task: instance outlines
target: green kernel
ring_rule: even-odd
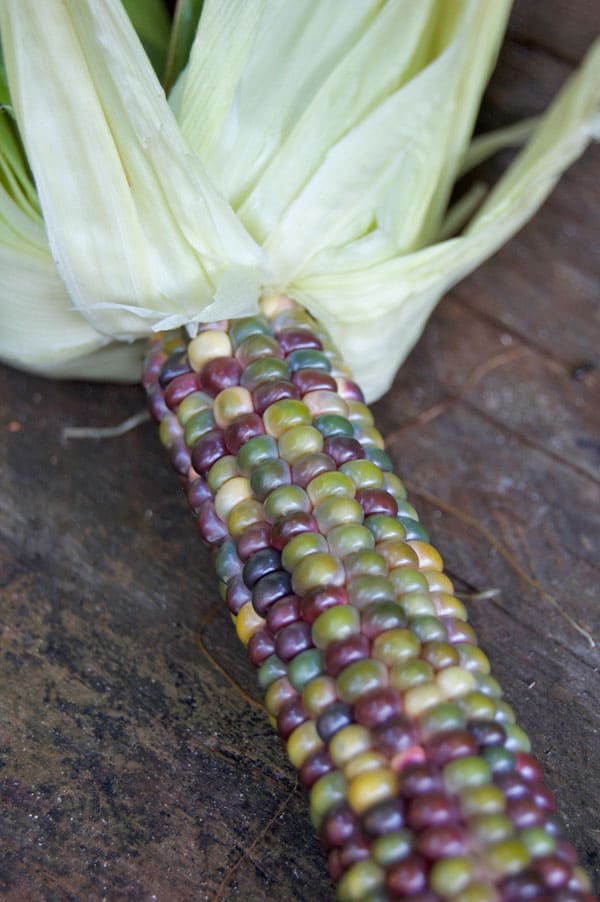
[[[418,637],[423,643],[430,642],[444,642],[448,640],[448,633],[446,627],[437,617],[429,615],[419,615],[411,618],[409,622],[409,627]],[[399,601],[404,602],[404,595]]]
[[[284,399],[275,402],[266,409],[263,415],[263,421],[266,432],[276,438],[279,438],[289,429],[296,426],[307,426],[311,424],[311,416],[307,406],[300,401],[292,399]]]
[[[207,477],[207,482],[210,489],[214,494],[228,481],[233,478],[238,477],[240,474],[237,457],[230,455],[226,455],[214,463],[209,470]]]
[[[262,316],[249,316],[231,320],[228,330],[232,345],[235,351],[244,340],[253,335],[270,335],[270,329],[269,324],[266,318]]]
[[[264,510],[262,504],[255,499],[251,498],[246,498],[235,505],[228,515],[227,522],[227,528],[232,537],[239,539],[244,530],[253,524],[264,521]]]
[[[405,491],[404,497],[401,501],[397,501],[398,507],[398,518],[409,519],[418,522],[419,518],[418,514],[414,507],[409,502],[405,500],[406,493]],[[387,478],[391,478],[394,474],[387,474]],[[403,489],[402,483],[400,483]]]
[[[411,831],[405,829],[401,829],[392,833],[378,837],[377,839],[373,841],[371,849],[373,857],[380,866],[386,868],[392,864],[408,857],[412,850],[414,840]]]
[[[412,541],[416,540],[428,543],[429,541],[429,535],[421,524],[411,518],[398,516],[398,521],[404,528],[407,541]]]
[[[369,636],[376,636],[384,632],[405,626],[405,618],[399,605],[394,601],[383,600],[369,603],[362,611],[361,618],[363,631]]]
[[[375,575],[366,574],[357,576],[351,579],[348,585],[348,598],[350,603],[361,610],[371,603],[381,601],[390,601],[395,603],[395,598],[392,584],[387,578]],[[401,625],[404,625],[405,619],[400,608],[398,614],[401,620]]]
[[[394,688],[400,691],[406,691],[417,686],[430,682],[434,675],[431,666],[426,662],[420,659],[413,659],[401,664],[393,665],[390,672],[390,685]]]
[[[320,531],[326,535],[335,527],[349,523],[356,523],[361,524],[363,520],[364,514],[362,507],[355,499],[341,496],[335,496],[322,502],[314,508],[313,514],[319,526]]]
[[[488,883],[477,881],[471,883],[462,891],[452,896],[451,902],[497,902],[498,896],[496,889]]]
[[[457,704],[450,702],[443,702],[429,709],[424,715],[421,722],[421,727],[425,737],[430,737],[439,732],[448,730],[461,729],[465,726],[465,719],[464,714],[461,709]]]
[[[340,496],[354,498],[356,489],[353,482],[349,477],[339,472],[334,471],[322,473],[311,480],[307,485],[306,490],[313,505],[317,505],[331,496]]]
[[[407,617],[414,618],[421,616],[435,616],[435,607],[428,593],[416,591],[404,593],[399,600]]]
[[[324,437],[338,436],[353,437],[353,431],[352,424],[344,417],[334,414],[324,414],[314,419],[314,425],[320,431]]]
[[[340,902],[362,902],[367,899],[373,900],[375,892],[382,887],[384,879],[384,873],[380,867],[370,859],[355,862],[344,874],[337,885],[337,896]]]
[[[526,733],[517,724],[511,723],[505,723],[504,728],[506,735],[505,747],[512,752],[531,752],[531,743]]]
[[[306,685],[321,674],[323,670],[323,659],[321,651],[317,649],[307,649],[294,657],[288,666],[288,679],[291,685],[300,693]]]
[[[391,570],[389,576],[394,586],[395,591],[397,595],[403,595],[412,591],[424,592],[428,592],[428,583],[426,577],[418,570],[412,567],[404,566],[400,566]]]
[[[429,875],[429,881],[433,891],[445,897],[453,895],[463,890],[473,877],[473,863],[465,856],[456,856],[438,860],[433,866]]]
[[[540,826],[533,826],[522,830],[519,834],[519,838],[532,858],[537,858],[553,854],[556,847],[556,839]]]
[[[391,459],[385,451],[373,445],[367,445],[363,445],[366,458],[378,466],[382,470],[388,472],[393,471],[393,464]]]
[[[349,413],[349,419],[353,422],[361,422],[367,425],[374,425],[374,420],[373,415],[369,407],[362,402],[354,400],[347,401]]]
[[[270,492],[279,487],[290,483],[291,477],[289,465],[278,457],[264,462],[257,467],[253,472],[250,478],[250,484],[253,492],[259,500],[264,500]]]
[[[483,814],[470,818],[468,826],[471,833],[476,840],[484,845],[490,845],[514,836],[514,827],[511,820],[506,815],[499,813],[495,814]]]
[[[395,499],[399,507],[399,513],[403,510],[406,505],[409,509],[411,506],[406,501],[406,496],[407,494],[405,486],[395,473],[386,472],[384,475],[384,487]],[[418,519],[418,517],[415,510],[413,518]]]
[[[315,552],[301,560],[294,569],[292,575],[292,588],[296,594],[303,596],[312,589],[327,585],[342,586],[345,582],[345,575],[343,567],[339,561],[328,553]]]
[[[495,718],[497,703],[492,699],[476,689],[458,700],[458,703],[464,711],[467,721],[476,720],[492,720]]]
[[[291,372],[294,372],[300,369],[310,369],[323,371],[328,373],[331,372],[331,363],[325,354],[315,349],[297,349],[288,354],[287,359]]]
[[[302,307],[295,305],[296,306],[286,308],[276,313],[270,320],[270,325],[273,332],[277,335],[282,331],[291,328],[314,332],[316,323],[309,313]]]
[[[241,447],[237,456],[238,464],[240,471],[243,475],[250,476],[253,470],[262,463],[268,460],[276,458],[278,455],[277,443],[273,437],[266,435],[260,435],[252,438]]]
[[[330,608],[321,613],[312,625],[312,638],[316,647],[323,649],[333,642],[342,640],[358,633],[360,628],[360,616],[357,610],[349,605],[338,605]]]
[[[420,643],[417,637],[409,630],[401,628],[392,628],[378,635],[373,642],[373,656],[390,667],[407,661],[418,656],[420,649]]]
[[[336,683],[332,677],[321,675],[309,682],[304,688],[302,692],[302,702],[306,711],[312,718],[316,718],[328,707],[338,699]]]
[[[369,729],[364,726],[354,723],[346,726],[336,732],[329,743],[329,753],[336,766],[342,767],[355,760],[361,755],[368,753],[371,746],[371,734]]]
[[[381,662],[371,659],[365,659],[349,665],[337,677],[338,692],[342,700],[352,704],[364,694],[386,686],[387,682],[387,670]]]
[[[373,514],[365,519],[365,526],[373,533],[376,543],[382,542],[388,540],[396,539],[403,542],[405,538],[405,531],[401,524],[394,518],[385,514]]]
[[[518,873],[527,867],[530,861],[530,855],[525,845],[519,839],[513,838],[502,840],[501,841],[487,849],[485,853],[485,857],[489,865],[502,876],[507,876]]]
[[[515,713],[511,706],[504,700],[501,699],[496,701],[495,706],[495,712],[494,719],[498,722],[503,724],[508,723],[515,723],[516,717]]]
[[[477,688],[482,692],[492,698],[496,699],[500,699],[502,695],[502,690],[497,680],[489,674],[477,673],[476,676]]]
[[[252,391],[260,384],[268,381],[287,380],[289,376],[289,369],[287,362],[277,357],[264,357],[251,362],[243,371],[240,378],[240,383],[250,391]]]
[[[330,530],[327,536],[327,540],[331,553],[344,561],[348,556],[358,551],[373,549],[374,545],[374,539],[372,533],[365,527],[361,525],[351,523],[335,527]]]
[[[175,417],[167,415],[161,421],[159,427],[159,438],[163,446],[170,450],[178,439],[181,433],[180,427]]]
[[[320,533],[304,532],[292,537],[285,546],[282,553],[282,563],[285,569],[291,573],[301,561],[308,556],[316,552],[321,552],[325,553],[329,551],[327,540]]]
[[[237,555],[236,543],[230,538],[224,541],[219,548],[214,558],[214,566],[217,577],[226,583],[240,571],[241,567],[240,561]]]
[[[290,464],[294,463],[298,458],[310,453],[318,453],[322,451],[324,442],[323,437],[319,431],[312,426],[294,426],[281,435],[278,442],[279,450],[279,455]]]
[[[273,654],[264,660],[259,668],[257,673],[259,685],[264,692],[277,680],[283,677],[287,676],[287,666],[277,655]]]
[[[387,577],[387,566],[384,558],[371,548],[366,548],[350,553],[344,560],[344,565],[348,580],[361,576],[370,576]],[[394,597],[393,587],[391,593],[385,597]]]
[[[461,667],[462,666],[471,672],[479,671],[487,675],[490,671],[490,664],[489,660],[483,651],[478,646],[468,643],[456,643],[454,646],[459,655]]]
[[[485,760],[478,756],[474,755],[465,757],[449,763],[443,768],[443,777],[447,786],[451,791],[456,792],[468,787],[479,786],[490,782],[491,778],[491,771],[489,766]]]
[[[188,416],[185,423],[184,430],[184,439],[187,446],[191,447],[207,432],[215,428],[215,423],[214,417],[211,409],[204,409]]]
[[[319,829],[323,819],[328,811],[345,800],[347,791],[347,784],[343,772],[339,770],[334,770],[318,779],[310,790],[310,808],[311,820],[315,829]]]
[[[374,464],[367,460],[351,460],[341,465],[340,471],[351,479],[357,489],[374,488],[378,489],[384,487],[385,481],[385,477],[381,470]]]
[[[491,746],[486,748],[481,753],[489,765],[493,774],[510,772],[514,770],[516,763],[515,755],[508,749],[502,746]]]
[[[237,350],[236,355],[242,362],[250,363],[259,359],[272,356],[277,357],[280,352],[279,345],[273,338],[266,334],[255,334],[249,336],[242,341]]]
[[[269,493],[264,502],[264,510],[266,519],[272,523],[281,517],[296,512],[310,512],[310,502],[305,491],[298,486],[294,485],[282,485]]]
[[[190,393],[185,397],[180,404],[177,411],[177,417],[181,425],[185,426],[191,417],[203,411],[212,410],[213,399],[207,393],[200,391]]]

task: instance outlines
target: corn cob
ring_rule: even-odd
[[[466,902],[541,900],[592,902],[589,881],[561,832],[552,798],[524,731],[517,725],[450,581],[393,468],[361,393],[323,328],[304,310],[284,296],[265,299],[257,317],[206,324],[191,341],[181,332],[159,336],[152,344],[143,377],[151,409],[197,518],[200,535],[212,547],[221,596],[258,672],[266,708],[309,795],[311,818],[328,853],[328,867],[340,900],[439,899]]]

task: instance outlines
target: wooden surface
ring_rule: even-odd
[[[150,423],[116,441],[60,444],[62,426],[113,423],[139,410],[144,401],[139,389],[55,383],[6,370],[0,371],[0,897],[12,900],[325,900],[331,895],[320,851],[308,821],[302,796],[258,701],[253,673],[216,597],[209,561]],[[441,305],[387,397],[375,406],[378,423],[389,436],[389,449],[460,590],[501,589],[494,600],[469,602],[472,622],[558,796],[569,834],[597,883],[600,869],[599,656],[551,605],[553,599],[600,641],[599,569],[600,533],[600,342],[598,223],[600,154],[596,148],[574,167],[535,220],[490,262],[456,289]],[[516,7],[509,35],[481,117],[484,128],[542,109],[600,26],[597,1],[523,0]],[[483,169],[492,178],[508,156]]]

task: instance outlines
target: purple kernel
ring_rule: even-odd
[[[386,877],[386,886],[393,898],[411,897],[415,894],[425,890],[427,886],[427,875],[428,867],[423,857],[413,853],[391,867],[388,871]]]
[[[401,714],[376,727],[373,731],[373,746],[384,754],[390,759],[415,745],[417,741],[417,733],[415,724]]]
[[[401,778],[401,789],[402,795],[408,798],[412,798],[440,790],[444,787],[441,772],[430,763],[423,763],[421,764],[411,764],[402,771]]]
[[[252,600],[254,608],[259,615],[264,617],[271,605],[281,598],[290,594],[291,586],[291,579],[289,574],[281,570],[271,572],[259,579],[252,589]]]
[[[156,422],[160,422],[167,413],[168,409],[164,400],[164,394],[157,386],[153,385],[147,389],[147,398],[151,415]]]
[[[173,467],[178,473],[184,477],[188,475],[191,465],[191,459],[189,450],[182,441],[178,441],[171,450],[171,460]]]
[[[198,519],[197,523],[200,534],[204,541],[210,544],[214,544],[222,542],[228,535],[227,527],[217,515],[213,500],[207,500],[201,507],[198,513]]]
[[[426,743],[425,748],[427,756],[435,765],[442,766],[451,761],[468,756],[476,755],[478,751],[478,744],[474,737],[466,730],[449,730],[436,734]]]
[[[179,350],[169,356],[161,365],[158,374],[158,382],[161,387],[165,388],[171,381],[177,377],[190,372],[191,368],[187,356],[187,352]]]
[[[507,799],[516,799],[531,796],[530,788],[526,780],[513,771],[508,773],[499,773],[494,776],[494,782],[503,793]]]
[[[468,849],[468,838],[465,829],[456,824],[446,824],[426,828],[419,832],[417,840],[417,850],[426,858],[435,860],[445,857],[464,855]]]
[[[359,824],[356,816],[348,804],[342,804],[331,811],[325,818],[321,832],[321,838],[327,848],[338,848],[342,847],[359,835]]]
[[[340,854],[340,860],[341,866],[344,871],[349,868],[352,864],[369,858],[371,853],[370,846],[367,840],[359,836],[345,844]]]
[[[173,379],[169,384],[165,391],[164,395],[165,405],[174,412],[185,397],[198,389],[198,382],[196,373],[188,372]]]
[[[269,547],[271,528],[267,522],[260,522],[253,524],[246,528],[238,540],[237,545],[237,549],[238,557],[243,561],[247,560],[249,557],[262,549]]]
[[[307,720],[308,716],[303,706],[300,698],[297,697],[286,702],[281,708],[277,717],[277,728],[282,739],[287,740],[293,731]]]
[[[520,799],[511,799],[507,800],[506,813],[517,829],[524,829],[535,826],[543,825],[545,818],[544,811],[538,808],[533,799],[526,798]]]
[[[407,814],[407,821],[413,829],[422,829],[429,827],[442,825],[454,822],[457,818],[454,801],[442,791],[435,791],[420,795],[411,801]]]
[[[571,868],[568,863],[554,855],[538,858],[533,863],[533,868],[541,878],[545,886],[552,889],[558,889],[567,886],[571,875]]]
[[[361,459],[365,458],[365,452],[363,446],[356,439],[345,436],[336,435],[326,438],[324,443],[323,452],[327,454],[333,459],[337,466],[352,460]]]
[[[469,724],[469,730],[472,735],[480,747],[500,745],[505,743],[506,736],[505,732],[501,725],[493,721],[485,721],[471,721]]]
[[[199,381],[200,387],[206,392],[214,396],[224,389],[230,387],[238,385],[242,370],[241,366],[235,357],[219,357],[212,359],[205,363],[200,372]]]
[[[360,504],[366,516],[380,514],[387,515],[393,517],[397,515],[398,509],[396,501],[390,493],[381,489],[368,489],[360,489],[356,494],[356,499]]]
[[[291,595],[283,598],[273,604],[269,609],[267,615],[267,625],[272,634],[275,635],[282,629],[296,622],[300,619],[300,599],[295,595]]]
[[[540,899],[545,893],[545,889],[542,879],[529,869],[523,873],[507,878],[500,884],[499,888],[503,902],[527,902],[530,900]]]
[[[365,397],[360,387],[354,382],[344,377],[336,377],[337,391],[344,400],[354,400],[363,403],[365,402]]]
[[[247,649],[252,663],[255,667],[259,667],[263,661],[274,653],[275,649],[275,643],[273,637],[267,629],[261,628],[252,635],[248,643]]]
[[[370,809],[362,818],[362,825],[365,832],[369,835],[374,837],[398,831],[404,826],[404,802],[400,799],[396,798],[381,803]]]
[[[301,781],[306,788],[310,788],[319,778],[334,769],[334,764],[329,755],[327,749],[320,749],[308,757],[302,766],[299,773]]]
[[[235,455],[245,443],[255,436],[264,434],[265,430],[261,417],[255,413],[242,414],[235,418],[224,430],[224,439],[226,447],[229,453]]]
[[[300,369],[293,374],[292,380],[302,396],[307,393],[318,390],[327,390],[337,392],[337,385],[335,379],[328,374],[320,370]]]
[[[240,576],[235,576],[228,582],[226,593],[226,602],[230,611],[236,615],[244,604],[251,600],[251,592],[245,584]]]
[[[273,380],[275,381],[264,382],[258,385],[252,392],[252,399],[254,408],[257,413],[262,415],[267,408],[272,404],[280,400],[287,399],[300,399],[300,393],[297,387],[291,382],[284,380]]]
[[[317,731],[319,735],[324,742],[328,742],[338,731],[348,725],[352,722],[352,709],[350,705],[344,702],[335,702],[326,709],[318,718],[316,722]]]
[[[361,725],[372,728],[382,724],[402,713],[402,702],[400,693],[392,689],[386,688],[376,690],[362,697],[355,703],[354,714],[355,720]]]
[[[536,804],[540,807],[552,812],[556,811],[557,803],[553,794],[547,787],[542,784],[539,784],[533,788],[533,797]]]
[[[331,607],[347,604],[348,602],[346,591],[344,587],[333,586],[329,586],[324,588],[318,588],[310,591],[301,599],[301,615],[304,621],[310,624],[314,622],[321,613]]]
[[[325,472],[329,472],[335,470],[336,466],[332,458],[325,454],[321,453],[309,453],[300,457],[293,463],[291,472],[293,483],[305,489],[309,482],[317,476]]]
[[[322,350],[322,344],[315,334],[304,330],[294,329],[285,329],[278,333],[278,341],[282,351],[286,355],[290,352],[297,349],[313,349]]]
[[[450,617],[439,617],[440,620],[446,628],[448,635],[448,641],[453,644],[456,643],[468,643],[473,645],[477,645],[477,639],[474,629],[466,622],[458,618]]]
[[[249,588],[252,588],[261,578],[267,574],[280,569],[281,565],[281,556],[279,552],[271,548],[264,548],[251,556],[247,559],[244,565],[242,574],[244,581]]]
[[[370,644],[368,639],[364,636],[360,634],[334,643],[327,648],[324,661],[325,671],[331,676],[336,677],[344,669],[351,664],[369,657],[370,653]]]
[[[187,500],[192,510],[197,511],[204,502],[212,498],[212,494],[205,479],[199,476],[187,485]]]
[[[305,650],[312,647],[312,642],[311,627],[306,623],[302,621],[298,621],[285,627],[278,633],[276,641],[276,654],[285,662],[291,661],[296,655]]]
[[[515,757],[515,768],[517,773],[529,782],[540,783],[543,779],[543,773],[540,765],[532,755],[524,752],[518,752]]]
[[[272,526],[270,540],[271,545],[278,550],[281,551],[292,537],[303,532],[319,532],[318,525],[313,516],[305,512],[299,511],[279,518]]]
[[[223,433],[219,430],[211,430],[203,435],[194,446],[191,457],[192,464],[197,472],[202,475],[206,475],[213,464],[227,453],[223,438]]]

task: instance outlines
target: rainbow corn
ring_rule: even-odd
[[[552,795],[543,783],[542,773],[467,620],[466,612],[397,476],[362,395],[327,334],[307,312],[285,297],[265,298],[260,316],[205,325],[192,340],[177,332],[156,338],[146,362],[144,380],[150,407],[197,518],[200,535],[212,547],[220,591],[257,671],[267,710],[309,795],[311,818],[327,850],[329,871],[342,901],[411,899],[415,902],[515,902],[532,899],[556,902],[593,902],[588,878],[577,864],[574,849],[562,838]]]

